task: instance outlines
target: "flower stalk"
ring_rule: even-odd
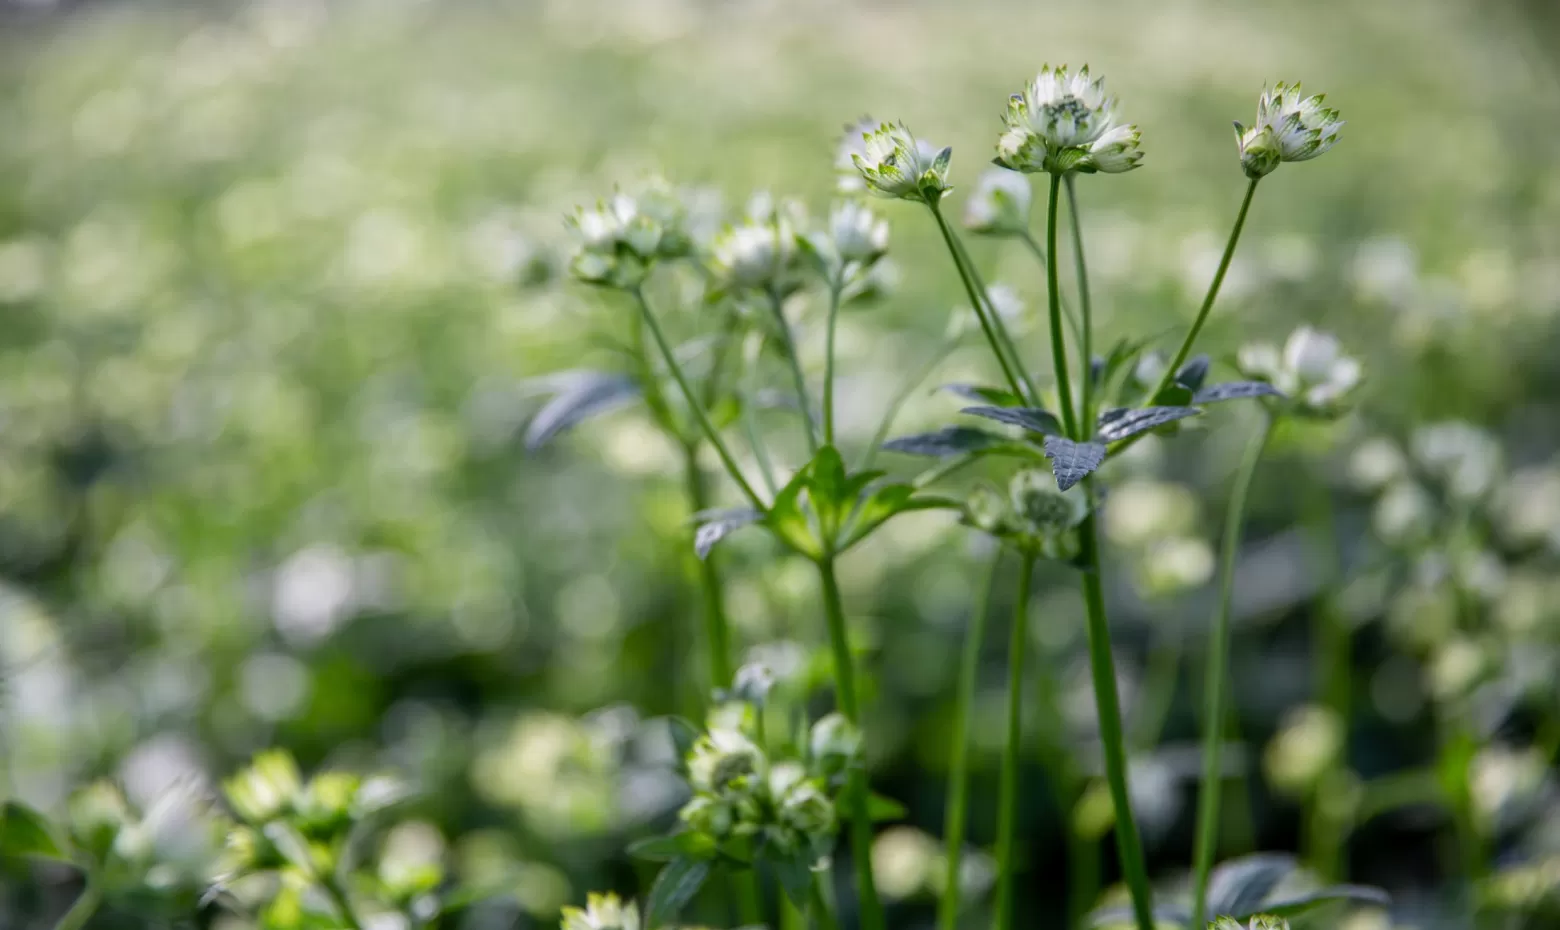
[[[1082,433],[1074,410],[1066,348],[1062,331],[1059,280],[1057,263],[1053,260],[1046,263],[1050,337],[1052,346],[1054,372],[1062,422],[1068,436],[1077,440],[1087,439]],[[1051,173],[1047,209],[1046,242],[1046,255],[1054,257],[1057,253],[1057,229],[1059,194],[1062,178],[1061,173]],[[1087,340],[1087,324],[1084,329]]]
[[[1013,901],[1015,882],[1015,843],[1019,781],[1019,760],[1022,741],[1022,718],[1024,662],[1028,644],[1028,612],[1035,562],[1033,553],[1022,552],[1009,643],[1007,725],[999,791],[998,826],[996,849],[998,876],[994,925],[997,930],[1011,930],[1013,923]]]

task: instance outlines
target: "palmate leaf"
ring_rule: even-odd
[[[646,902],[645,925],[650,930],[663,926],[679,912],[695,896],[710,874],[712,863],[709,859],[697,859],[686,857],[679,857],[668,862],[661,870],[652,886]]]
[[[1294,917],[1327,904],[1343,901],[1385,907],[1391,905],[1391,896],[1382,889],[1364,885],[1333,885],[1306,893],[1280,897],[1263,903],[1258,909],[1247,914],[1238,915],[1239,918],[1246,918],[1259,913],[1280,917]]]
[[[1121,441],[1135,435],[1202,412],[1193,407],[1178,407],[1152,406],[1141,408],[1118,408],[1101,415],[1098,427],[1097,438],[1099,442],[1106,443]]]
[[[1256,912],[1257,907],[1281,882],[1297,871],[1298,865],[1292,857],[1281,854],[1255,854],[1218,865],[1209,877],[1207,896],[1208,916],[1226,916],[1239,917]]]
[[[1281,398],[1285,396],[1269,383],[1261,381],[1236,381],[1211,385],[1197,391],[1193,398],[1193,402],[1201,404],[1214,403],[1237,399],[1265,397],[1269,396]]]
[[[1063,430],[1061,424],[1054,415],[1040,408],[1020,407],[976,406],[961,409],[961,413],[985,418],[1021,427],[1028,431],[1047,436],[1063,436]]]
[[[705,559],[716,544],[725,537],[736,531],[763,519],[765,514],[751,508],[733,508],[731,509],[703,511],[694,515],[694,519],[699,523],[694,536],[695,551],[699,559]]]
[[[1066,491],[1098,468],[1104,461],[1108,449],[1102,444],[1094,442],[1078,443],[1061,437],[1047,436],[1044,444],[1046,457],[1050,459],[1059,490]]]
[[[583,370],[562,373],[550,377],[550,381],[558,385],[558,389],[527,426],[523,439],[525,449],[532,451],[538,449],[560,434],[589,418],[607,413],[625,406],[639,397],[640,389],[632,378],[619,374]]]
[[[904,454],[934,457],[947,457],[971,452],[984,451],[1011,443],[1007,437],[974,427],[950,426],[935,431],[896,438],[883,444],[883,449]]]
[[[1010,391],[1002,388],[964,383],[952,383],[940,386],[937,390],[948,392],[969,400],[981,402],[986,405],[1008,408],[1022,407],[1024,403],[1022,398]]]

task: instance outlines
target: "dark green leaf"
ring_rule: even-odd
[[[913,485],[891,484],[877,489],[860,505],[849,532],[839,545],[841,551],[855,544],[896,514],[910,511],[945,508],[958,509],[959,503],[943,497],[928,495],[920,497],[914,496],[917,490]]]
[[[960,397],[998,407],[1021,407],[1024,403],[1022,398],[1008,390],[1002,388],[963,383],[954,383],[941,386],[937,390],[950,392]]]
[[[1193,401],[1200,404],[1213,403],[1237,399],[1261,397],[1267,396],[1280,397],[1285,396],[1270,384],[1262,381],[1237,381],[1217,384],[1200,389],[1194,396]]]
[[[561,433],[589,418],[615,410],[639,397],[639,387],[632,378],[619,374],[589,371],[576,371],[553,376],[552,380],[561,386],[530,422],[523,437],[525,448],[532,451],[539,448]]]
[[[1297,863],[1291,856],[1280,854],[1263,853],[1243,857],[1218,865],[1210,875],[1207,893],[1207,908],[1209,916],[1238,916],[1257,912],[1264,899],[1284,880],[1296,871]]]
[[[674,746],[679,766],[687,756],[701,734],[700,729],[690,721],[680,716],[667,716],[666,721],[669,735]]]
[[[655,930],[676,916],[697,893],[707,878],[713,865],[709,859],[677,858],[668,863],[662,868],[651,889],[646,902],[645,923],[647,930]]]
[[[1061,436],[1063,431],[1060,423],[1055,416],[1040,408],[982,406],[963,408],[962,413],[981,417],[1021,427],[1029,431],[1047,436]]]
[[[28,806],[15,801],[7,801],[0,809],[0,856],[7,857],[45,858],[60,861],[68,861],[69,857],[61,843],[56,839],[53,827],[43,815]]]
[[[905,454],[938,457],[946,457],[974,451],[986,450],[1010,442],[1006,437],[973,427],[950,426],[931,432],[897,438],[884,443],[883,449]]]
[[[1109,443],[1126,439],[1132,436],[1199,413],[1195,407],[1146,407],[1126,410],[1123,414],[1113,410],[1101,417],[1097,437],[1100,442]]]
[[[1288,918],[1299,915],[1328,903],[1343,901],[1386,907],[1391,903],[1391,896],[1379,888],[1357,885],[1335,885],[1308,893],[1282,897],[1262,904],[1258,909],[1248,914],[1237,915],[1240,920],[1259,913]]]
[[[1192,391],[1198,390],[1205,380],[1210,368],[1210,358],[1206,355],[1198,355],[1187,362],[1175,375],[1174,381]]]
[[[811,525],[801,505],[800,494],[809,487],[810,465],[798,471],[789,483],[778,492],[763,522],[775,535],[798,552],[815,557],[821,553]]]
[[[734,508],[725,510],[704,511],[694,516],[701,524],[696,528],[694,541],[696,554],[701,559],[706,558],[715,544],[733,532],[763,519],[764,515],[759,511],[748,508]]]
[[[649,837],[629,844],[626,851],[633,857],[650,861],[668,862],[680,856],[696,859],[711,859],[718,853],[718,843],[706,834],[684,831],[663,836]]]
[[[900,802],[884,795],[873,793],[868,797],[868,816],[874,822],[884,822],[901,820],[908,816],[908,809]],[[847,792],[840,799],[838,805],[839,813],[842,819],[847,819],[853,816],[856,809],[853,795]]]
[[[1195,392],[1187,386],[1177,383],[1173,383],[1167,386],[1152,398],[1150,402],[1150,406],[1185,407],[1191,405]]]
[[[1064,438],[1051,436],[1045,439],[1045,454],[1051,461],[1059,490],[1066,491],[1098,468],[1104,461],[1107,451],[1105,446],[1096,442],[1077,443]]]
[[[771,859],[771,866],[785,893],[797,907],[805,909],[808,905],[811,885],[813,878],[809,863],[799,856]]]

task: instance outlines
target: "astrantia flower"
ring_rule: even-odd
[[[1234,123],[1242,167],[1249,178],[1258,179],[1270,173],[1282,162],[1297,162],[1317,157],[1335,145],[1344,124],[1337,110],[1323,106],[1324,95],[1302,97],[1300,84],[1288,85],[1280,82],[1271,90],[1265,90],[1259,99],[1257,124],[1249,129],[1238,122]]]
[[[951,159],[951,148],[937,149],[929,144],[918,141],[903,124],[884,123],[863,135],[862,150],[851,152],[851,159],[870,191],[881,196],[935,204],[950,187],[947,181],[948,166]]]
[[[1000,167],[993,167],[982,173],[976,182],[974,191],[967,202],[964,215],[964,226],[975,233],[999,236],[1020,235],[1028,229],[1032,195],[1031,181],[1020,173]]]
[[[775,202],[765,194],[758,194],[750,204],[746,221],[723,230],[713,239],[709,259],[710,270],[724,286],[734,291],[755,290],[774,290],[783,294],[795,288],[800,271],[798,263],[800,256],[796,243],[797,232],[806,224],[805,212],[798,203],[790,201]]]
[[[632,196],[620,192],[592,207],[580,207],[566,220],[578,237],[578,246],[570,264],[572,273],[581,280],[591,283],[623,287],[637,283],[654,260],[682,257],[690,250],[690,240],[686,227],[686,210],[678,193],[663,181],[656,180],[647,184],[640,194]]]
[[[863,204],[847,201],[836,205],[831,211],[829,219],[829,236],[835,251],[843,261],[869,264],[887,252],[889,229],[887,221],[875,214]]]
[[[763,779],[767,763],[763,750],[738,729],[717,728],[709,731],[695,743],[687,760],[690,783],[695,790],[717,794],[734,793],[740,794],[752,790],[756,780]]]
[[[639,930],[641,924],[637,907],[633,902],[624,902],[614,893],[600,894],[592,893],[587,896],[587,906],[583,909],[568,907],[562,909],[561,930]]]
[[[842,193],[858,193],[866,190],[866,183],[855,162],[855,156],[867,157],[865,137],[878,128],[880,122],[869,116],[864,116],[854,122],[846,125],[837,147],[835,166],[837,173],[837,190]]]
[[[1229,917],[1220,917],[1211,925],[1211,930],[1289,930],[1290,925],[1288,921],[1282,918],[1268,915],[1256,915],[1247,922],[1239,921]]]
[[[1004,119],[1006,128],[997,145],[998,163],[1023,173],[1072,171],[1118,173],[1135,168],[1143,156],[1138,147],[1141,136],[1135,126],[1116,124],[1116,99],[1104,93],[1103,78],[1091,79],[1087,65],[1074,74],[1065,66],[1053,69],[1047,64],[1021,94],[1011,95]]]
[[[1245,376],[1269,382],[1291,400],[1297,412],[1312,416],[1329,417],[1341,413],[1348,397],[1361,382],[1363,371],[1359,361],[1343,355],[1336,337],[1302,326],[1292,334],[1281,351],[1270,345],[1259,344],[1243,347],[1238,354],[1238,366]]]

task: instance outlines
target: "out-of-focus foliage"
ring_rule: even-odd
[[[554,920],[561,905],[632,877],[622,842],[664,827],[686,799],[658,713],[691,711],[703,692],[677,455],[638,413],[623,411],[529,453],[524,431],[558,371],[615,365],[602,340],[625,326],[627,306],[561,280],[565,212],[650,172],[723,192],[729,218],[756,188],[827,204],[837,128],[863,111],[899,117],[952,152],[955,206],[990,159],[1004,95],[1044,61],[1091,60],[1130,103],[1147,155],[1140,170],[1085,190],[1096,312],[1106,336],[1177,330],[1205,288],[1243,181],[1229,129],[1265,82],[1302,77],[1345,111],[1350,127],[1333,155],[1266,181],[1205,343],[1226,377],[1243,341],[1280,342],[1302,322],[1332,330],[1369,373],[1349,420],[1282,431],[1259,480],[1237,594],[1236,701],[1261,849],[1303,845],[1296,801],[1321,790],[1360,822],[1347,875],[1387,886],[1428,926],[1445,867],[1419,841],[1442,826],[1419,806],[1371,819],[1366,781],[1427,764],[1439,714],[1470,714],[1473,822],[1505,854],[1483,893],[1507,906],[1554,907],[1560,819],[1552,782],[1560,714],[1554,705],[1560,446],[1560,96],[1544,24],[1514,6],[1422,0],[1087,5],[559,0],[482,4],[273,0],[209,8],[130,3],[0,16],[0,793],[61,814],[72,786],[113,777],[129,810],[147,811],[176,783],[209,790],[264,745],[288,745],[305,763],[393,769],[420,788],[418,818],[468,881],[513,899],[472,911],[473,926]],[[1173,749],[1195,732],[1195,696],[1174,669],[1203,648],[1214,526],[1243,430],[1145,443],[1108,468],[1117,506],[1107,512],[1129,723],[1150,737],[1133,766],[1152,861],[1185,863],[1194,770]],[[906,518],[851,555],[841,578],[869,667],[866,751],[876,788],[904,801],[914,828],[937,832],[956,656],[974,578],[969,530],[931,514]],[[841,444],[859,450],[910,366],[934,355],[960,297],[933,228],[891,213],[898,293],[841,319]],[[827,670],[810,573],[757,541],[731,537],[728,602],[739,637],[802,693]],[[1093,751],[1080,607],[1065,577],[1042,572],[1033,633],[1070,732],[1032,736]],[[1320,711],[1306,622],[1319,609],[1341,610],[1355,633],[1350,720]],[[29,927],[63,911],[76,887],[51,866],[0,864],[0,923]],[[939,875],[909,832],[883,832],[880,868],[916,920]],[[1047,890],[1062,846],[1055,814],[1038,800],[1021,811],[1030,873]],[[975,260],[1032,302],[1044,288],[1025,251],[1006,240],[976,245]],[[975,777],[990,778],[1001,741],[997,664],[977,697]],[[960,401],[917,392],[899,420],[904,432],[946,423]],[[1311,551],[1319,501],[1329,501],[1348,584]],[[935,380],[990,382],[980,351],[955,351]],[[1110,815],[1086,794],[1071,815],[1107,832]],[[987,842],[993,811],[977,792],[972,839]],[[701,331],[691,307],[672,321],[683,337]],[[1039,892],[1019,913],[1053,914]],[[787,419],[762,421],[794,443]],[[1229,404],[1204,419],[1245,417]],[[103,925],[140,925],[112,910]]]

